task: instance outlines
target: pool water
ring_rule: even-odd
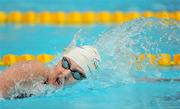
[[[74,39],[78,46],[83,45],[93,45],[99,50],[102,59],[101,66],[99,70],[88,75],[87,79],[73,85],[67,86],[52,93],[44,94],[24,99],[10,100],[0,100],[0,109],[32,109],[36,108],[51,109],[56,109],[60,108],[64,109],[80,109],[78,108],[95,109],[101,108],[108,109],[110,108],[115,109],[180,109],[180,87],[179,82],[175,81],[162,82],[142,81],[137,80],[144,77],[149,78],[180,78],[180,66],[168,67],[162,67],[155,65],[150,65],[147,59],[141,65],[141,69],[138,69],[135,62],[136,61],[132,55],[146,54],[150,53],[154,54],[167,53],[172,55],[180,53],[180,26],[179,22],[171,20],[162,20],[150,18],[151,19],[138,19],[122,25],[105,25],[83,26],[54,26],[48,25],[44,26],[40,25],[31,26],[21,25],[15,25],[9,24],[0,26],[0,56],[10,53],[18,55],[26,54],[26,53],[35,55],[44,53],[53,54],[61,53],[63,49],[69,45],[72,41]],[[179,0],[170,1],[168,0],[151,0],[151,2],[147,2],[147,0],[141,0],[135,4],[133,0],[127,0],[122,2],[119,0],[115,1],[107,0],[100,2],[100,0],[95,1],[91,7],[89,5],[92,1],[83,2],[82,0],[71,1],[62,0],[61,3],[57,0],[52,2],[46,0],[41,1],[41,0],[36,1],[38,5],[34,5],[35,1],[21,2],[8,0],[2,0],[0,3],[0,9],[8,12],[14,10],[27,11],[31,10],[39,12],[45,10],[53,11],[60,10],[68,12],[73,10],[82,11],[92,10],[93,11],[104,11],[102,10],[115,11],[120,10],[126,12],[134,10],[139,12],[148,10],[153,11],[160,11],[164,10],[169,11],[174,11],[179,10]],[[4,67],[0,67],[0,71],[6,68]],[[77,5],[72,5],[76,3],[81,4],[81,6]]]
[[[180,52],[180,38],[178,35],[180,29],[179,27],[179,23],[175,21],[165,21],[157,19],[139,19],[119,26],[104,26],[100,25],[93,27],[65,27],[48,27],[41,26],[29,27],[25,26],[21,27],[17,27],[13,25],[8,25],[1,27],[1,39],[1,55],[9,53],[17,54],[18,55],[26,53],[37,54],[44,53],[55,54],[61,52],[63,48],[68,46],[72,39],[76,38],[77,45],[83,45],[90,44],[96,46],[100,53],[102,58],[101,68],[97,71],[88,75],[88,79],[76,84],[70,86],[66,86],[62,89],[57,90],[56,92],[28,98],[15,100],[0,100],[0,109],[21,109],[25,108],[29,109],[36,108],[52,109],[63,108],[124,108],[130,109],[134,108],[145,109],[178,109],[180,106],[180,88],[179,83],[175,81],[163,82],[135,81],[137,79],[142,77],[159,78],[180,78],[179,66],[171,67],[161,67],[148,64],[146,62],[142,63],[142,69],[137,69],[134,62],[134,58],[129,57],[131,53],[137,55],[141,53],[151,53],[156,54],[163,53],[176,54]],[[133,64],[129,64],[130,60]]]
[[[71,0],[53,0],[53,2],[48,0],[31,0],[27,1],[11,0],[1,0],[0,3],[0,10],[7,11],[7,12],[16,10],[23,11],[28,11],[30,10],[38,12],[41,11],[63,11],[67,12],[74,11],[90,11],[88,10],[95,11],[113,11],[111,12],[118,11],[128,12],[131,11],[136,11],[140,12],[147,11],[155,11],[153,12],[160,11],[175,11],[180,10],[179,4],[180,2],[179,0],[175,0],[171,1],[167,0],[153,0],[149,1],[145,0],[139,0],[138,2],[134,2],[134,0],[114,0],[116,1],[108,0],[97,0],[93,2],[93,5],[91,0],[85,0],[87,1],[81,0],[75,0],[77,1]]]
[[[29,109],[36,108],[55,109],[60,108],[68,108],[66,109],[75,108],[75,109],[82,108],[91,108],[95,109],[99,108],[103,108],[107,109],[110,108],[120,109],[118,108],[129,109],[137,109],[135,108],[144,109],[178,109],[179,107],[179,87],[179,83],[140,83],[136,84],[120,85],[116,87],[105,88],[107,89],[92,90],[82,91],[78,93],[75,92],[77,91],[72,91],[72,93],[68,93],[67,95],[58,95],[57,93],[52,95],[41,97],[36,97],[18,100],[2,101],[1,102],[1,108],[4,109],[4,108],[9,109],[21,109],[25,108]],[[70,90],[72,89],[68,89],[66,90]],[[81,88],[83,87],[78,87]]]

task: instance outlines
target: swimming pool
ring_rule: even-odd
[[[180,31],[180,25],[177,21],[153,19],[138,19],[122,25],[113,25],[77,26],[53,26],[49,25],[45,26],[40,25],[32,26],[16,26],[11,24],[0,26],[0,56],[10,53],[18,55],[29,53],[35,55],[43,53],[54,54],[61,52],[63,48],[67,47],[76,34],[78,45],[90,44],[96,46],[102,55],[102,62],[101,69],[89,76],[89,78],[77,84],[60,89],[56,92],[24,99],[12,100],[0,100],[0,109],[20,109],[27,108],[25,109],[40,108],[48,109],[67,108],[89,108],[93,109],[102,108],[143,109],[178,109],[180,106],[180,88],[179,83],[175,81],[167,82],[154,82],[136,81],[135,78],[147,77],[179,78],[180,74],[179,66],[169,67],[161,67],[156,65],[152,65],[147,62],[147,60],[141,63],[141,68],[137,69],[133,55],[146,54],[151,53],[157,55],[161,53],[167,53],[171,55],[180,53],[180,39],[179,35]],[[139,3],[133,5],[131,0],[123,3],[132,4],[139,12],[148,9],[155,11],[162,9],[171,11],[178,10],[178,6],[169,6],[168,1],[165,0],[162,4],[159,2],[151,1],[155,3],[160,4],[165,8],[152,8],[150,3],[143,6]],[[64,11],[68,11],[65,6],[57,9],[58,5],[52,8],[52,5],[46,6],[50,2],[45,1],[46,4],[43,4],[37,7],[33,5],[33,6],[22,8],[22,4],[16,5],[18,7],[6,8],[2,8],[8,11],[18,9],[26,11],[33,8],[36,12],[47,7],[50,10],[62,9]],[[119,10],[119,8],[114,8],[114,5],[122,2],[112,2],[111,6],[106,8],[100,6],[102,5],[98,1],[91,10],[97,11],[105,9],[112,11]],[[84,7],[75,7],[73,8],[81,11],[86,11]],[[124,6],[121,10],[125,11],[132,10]],[[3,1],[6,5],[9,2]],[[4,67],[0,67],[0,69],[4,69]],[[75,2],[70,1],[70,4]],[[176,0],[175,3],[179,3]],[[78,1],[83,4],[83,2]]]

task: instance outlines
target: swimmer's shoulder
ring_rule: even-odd
[[[26,61],[21,63],[23,67],[23,63],[24,64],[28,67],[30,67],[33,71],[33,69],[41,72],[41,71],[44,72],[42,71],[47,71],[48,69],[48,67],[44,64],[40,62],[37,60],[32,60],[30,61]]]
[[[4,71],[9,71],[7,70],[12,71],[16,71],[14,72],[18,71],[19,73],[19,71],[26,72],[26,71],[39,72],[39,73],[42,72],[47,72],[48,68],[42,63],[37,60],[27,60],[29,61],[24,61],[16,63],[11,66]]]
[[[44,65],[42,64],[36,60],[26,60],[28,61],[23,61],[15,63],[10,66],[9,65],[9,69],[14,68],[18,68],[16,67],[20,68],[31,67],[36,67],[34,68],[38,67],[42,67]]]

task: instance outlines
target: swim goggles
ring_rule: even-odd
[[[67,69],[71,71],[71,75],[72,75],[74,79],[78,80],[82,80],[88,77],[85,76],[85,75],[76,70],[71,70],[71,65],[69,61],[68,62],[67,58],[63,57],[62,60],[62,67],[65,69]]]

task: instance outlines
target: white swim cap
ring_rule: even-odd
[[[91,72],[94,70],[96,70],[98,68],[100,60],[100,56],[97,51],[97,49],[91,46],[79,46],[81,47],[77,47],[71,48],[69,49],[64,52],[64,56],[69,58],[76,62],[86,73]]]

